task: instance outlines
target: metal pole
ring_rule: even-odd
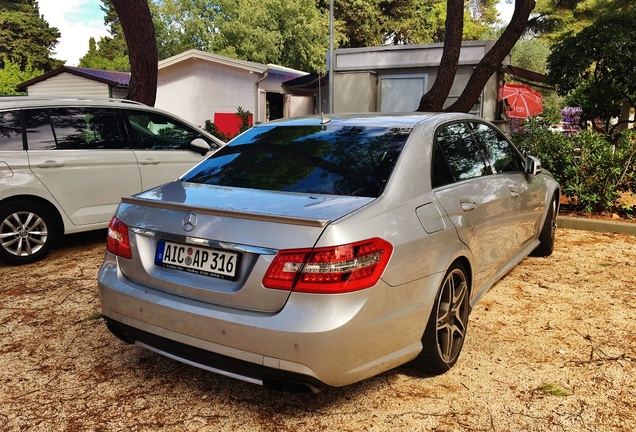
[[[333,75],[334,61],[333,57],[334,53],[334,36],[333,32],[334,22],[334,0],[330,0],[329,13],[329,62],[328,69],[329,93],[329,113],[333,113],[333,102],[334,88]]]

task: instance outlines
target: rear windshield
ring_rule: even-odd
[[[183,177],[182,181],[224,186],[305,193],[374,197],[379,196],[392,171],[411,130],[410,128],[389,128],[383,127],[322,125],[318,126],[264,126],[251,129],[237,138],[205,160]]]

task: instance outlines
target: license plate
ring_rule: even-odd
[[[161,240],[158,243],[155,258],[155,264],[164,267],[212,277],[235,280],[237,272],[239,258],[239,254],[231,252],[176,243]]]

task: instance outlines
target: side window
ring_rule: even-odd
[[[70,108],[36,109],[25,111],[25,121],[28,145],[28,150],[40,150],[67,149],[80,150],[103,149],[121,149],[127,147],[120,132],[116,110],[96,108],[72,107]]]
[[[9,150],[23,150],[22,127],[21,128],[20,111],[6,111],[4,112],[0,112],[0,151]]]
[[[213,148],[218,146],[211,142],[194,129],[176,120],[158,113],[134,110],[125,110],[128,120],[128,124],[134,148],[139,149],[168,150],[183,149],[189,149],[191,141],[197,138],[202,138]]]
[[[497,172],[511,172],[524,171],[524,162],[523,158],[519,153],[505,138],[498,130],[486,124],[480,123],[470,123],[473,129],[476,137],[486,150],[488,159]]]
[[[462,123],[458,123],[444,126],[437,131],[434,153],[432,182],[434,187],[450,183],[454,181],[460,181],[491,174],[491,170],[486,164],[482,155],[482,152],[476,144],[470,131],[466,124]]]

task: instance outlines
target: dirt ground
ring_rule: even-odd
[[[10,431],[498,431],[636,431],[636,237],[560,229],[555,252],[551,258],[528,258],[490,290],[471,314],[468,339],[459,362],[450,372],[438,377],[422,377],[404,366],[360,383],[312,396],[279,393],[190,367],[120,341],[109,334],[99,315],[96,276],[103,254],[103,232],[69,238],[43,262],[21,267],[0,266],[0,431]]]

